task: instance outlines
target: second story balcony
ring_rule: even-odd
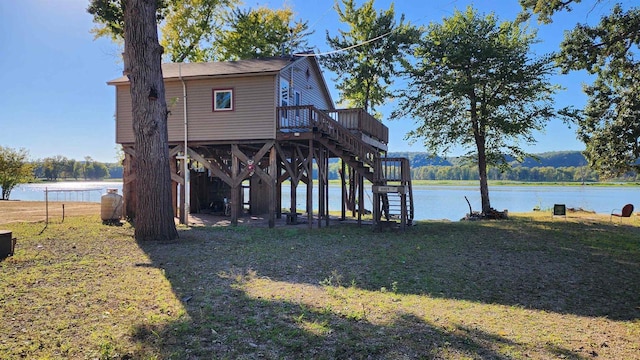
[[[277,108],[277,132],[304,132],[317,130],[320,123],[330,127],[332,121],[349,130],[353,135],[361,140],[365,143],[382,151],[387,151],[388,137],[388,128],[378,120],[362,109],[357,109],[320,110],[312,106],[309,105],[305,106],[290,106]]]

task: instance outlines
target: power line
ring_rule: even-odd
[[[359,47],[378,40],[383,38],[391,34],[395,30],[393,30],[384,34],[357,44],[352,45],[347,47],[327,52],[314,54],[302,53],[296,53],[292,55],[298,56],[315,57],[328,55],[348,50]]]

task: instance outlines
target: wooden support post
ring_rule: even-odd
[[[183,182],[179,187],[180,193],[179,220],[180,224],[188,224],[188,216],[186,206],[186,180],[188,177],[184,170],[185,168],[184,162],[187,160],[183,158],[179,167],[182,171],[181,170]]]
[[[351,209],[352,217],[356,217],[356,203],[357,181],[357,173],[353,167],[349,166],[349,206],[351,206]]]
[[[301,169],[300,169],[297,158],[292,153],[292,162],[293,166],[292,169],[293,173],[291,174],[290,185],[290,221],[293,225],[297,223],[297,188],[299,181]]]
[[[233,150],[237,150],[237,145],[232,145],[232,157],[231,176],[232,180],[231,193],[231,222],[233,226],[237,226],[238,224],[239,211],[242,204],[240,204],[240,193],[242,182],[238,179],[239,171],[239,160],[234,151]]]
[[[406,230],[405,229],[407,225],[407,196],[405,191],[402,191],[401,195],[401,224],[402,230]]]
[[[325,169],[325,200],[324,198],[325,206],[325,223],[327,227],[328,227],[330,223],[329,210],[329,155],[328,150],[324,149],[325,157],[324,165]]]
[[[358,183],[358,225],[361,226],[362,224],[362,216],[364,213],[364,187],[363,185],[364,181],[364,177],[358,173],[357,175]]]
[[[280,178],[282,171],[282,166],[277,158],[276,159],[277,166],[276,170],[276,174],[274,174],[276,183],[275,182],[276,190],[276,200],[275,198],[276,206],[276,219],[281,219],[282,215],[282,182]],[[275,150],[275,145],[274,148]]]
[[[307,176],[307,208],[308,226],[310,230],[313,226],[313,162],[314,146],[313,139],[309,139],[309,146],[306,166]]]
[[[340,174],[341,182],[341,193],[342,197],[341,206],[341,220],[345,220],[346,218],[346,208],[347,198],[346,177],[346,162],[343,160],[341,160],[341,170],[342,170]]]
[[[325,189],[324,172],[324,152],[322,148],[318,148],[316,156],[316,160],[318,171],[318,220],[318,228],[322,228],[322,218],[324,214],[325,210],[325,206],[324,201],[325,198],[324,193]]]
[[[374,190],[373,192],[372,190],[373,204],[372,214],[373,216],[373,220],[374,230],[380,224],[379,219],[380,221],[379,217],[380,209],[378,204],[379,202],[379,193]]]
[[[171,189],[172,191],[172,200],[173,212],[175,218],[178,214],[178,201],[177,196],[178,186],[178,182],[172,181]],[[171,174],[177,174],[177,160],[175,156],[170,157],[170,170]]]
[[[277,204],[276,197],[276,184],[278,177],[278,175],[276,171],[277,167],[277,159],[275,146],[272,146],[270,150],[269,157],[269,175],[270,179],[269,188],[270,201],[269,208],[269,228],[274,228],[275,226],[276,208]]]

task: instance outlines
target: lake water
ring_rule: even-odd
[[[511,212],[529,212],[535,207],[545,210],[550,210],[554,204],[564,204],[569,208],[581,208],[609,215],[613,209],[620,209],[625,203],[631,203],[640,209],[640,188],[627,186],[622,187],[596,186],[515,186],[489,186],[492,207],[499,210],[507,209]],[[468,198],[474,211],[479,211],[481,207],[480,201],[479,186],[468,186],[414,185],[415,220],[447,219],[456,221],[464,217],[470,210],[464,196]],[[11,193],[11,200],[45,201],[45,188],[50,201],[81,201],[100,202],[100,198],[110,188],[116,188],[122,195],[122,182],[58,182],[42,184],[24,184],[17,187]],[[340,186],[332,185],[329,191],[329,210],[340,211]],[[306,202],[305,186],[299,186],[297,208],[304,209]],[[289,186],[283,186],[282,207],[289,207]],[[371,192],[366,190],[365,201],[371,204]],[[317,196],[314,195],[314,202],[317,207]]]

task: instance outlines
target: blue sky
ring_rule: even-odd
[[[107,39],[95,39],[89,31],[94,26],[91,16],[85,12],[88,0],[0,0],[0,78],[3,84],[0,93],[0,146],[27,149],[32,159],[36,159],[60,155],[79,160],[89,156],[98,161],[116,162],[114,106],[114,89],[105,82],[121,75],[122,65],[119,59],[119,49]],[[293,8],[297,18],[307,20],[314,33],[308,43],[321,51],[329,50],[325,40],[326,29],[333,36],[341,26],[331,0],[253,1],[244,2],[247,7],[267,6],[277,8],[287,5]],[[594,23],[606,12],[608,4],[597,6],[582,4],[573,12],[556,16],[552,25],[539,27],[540,44],[536,45],[535,51],[541,54],[555,50],[562,38],[563,30],[571,28],[578,22]],[[472,1],[462,0],[395,0],[396,14],[405,13],[406,19],[417,25],[425,25],[451,15],[456,8],[462,10]],[[570,129],[560,121],[549,122],[546,133],[536,134],[537,145],[525,149],[534,153],[563,150],[583,150],[585,145],[576,140],[575,129]],[[581,83],[588,80],[582,73],[556,77],[552,80],[567,89],[557,95],[557,106],[573,105],[582,108],[586,99],[581,90]],[[390,129],[390,151],[424,151],[419,143],[410,146],[403,136],[416,125],[411,119],[392,121],[383,121]],[[495,12],[501,20],[513,20],[520,9],[517,0],[476,0],[474,6],[484,13]],[[391,0],[376,0],[377,9],[388,9]],[[325,73],[329,86],[333,90],[332,74]],[[382,109],[386,116],[394,106],[390,104]],[[338,101],[338,94],[334,91],[334,100]]]

